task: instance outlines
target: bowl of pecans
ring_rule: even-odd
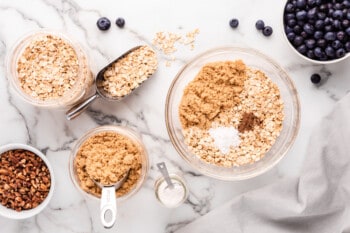
[[[12,219],[25,219],[39,214],[48,204],[53,194],[55,182],[53,170],[44,154],[37,149],[28,145],[16,143],[12,144],[8,144],[0,147],[0,215]]]
[[[287,73],[275,62],[267,56],[254,49],[238,47],[224,47],[208,51],[198,56],[184,66],[176,76],[168,91],[165,110],[167,130],[173,145],[183,159],[203,174],[222,180],[244,180],[262,174],[278,163],[288,151],[295,139],[299,128],[300,120],[300,108],[296,88]]]

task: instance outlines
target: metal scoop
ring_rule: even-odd
[[[167,168],[165,164],[165,162],[160,162],[162,163],[157,163],[157,166],[165,180],[167,184],[169,189],[173,189],[174,187],[174,186],[173,182],[172,182],[168,172]]]
[[[125,97],[131,93],[142,84],[142,83],[126,95],[119,97],[115,97],[106,92],[103,87],[102,82],[104,81],[104,77],[105,71],[115,63],[131,53],[143,46],[137,46],[129,50],[109,64],[101,70],[99,72],[96,77],[95,82],[95,90],[96,90],[95,94],[83,101],[74,106],[69,110],[66,113],[66,117],[69,121],[73,119],[82,113],[88,106],[92,102],[99,97],[101,97],[106,100],[111,101],[118,101]],[[150,76],[153,74],[149,75]]]
[[[119,189],[124,183],[128,177],[130,172],[130,168],[124,175],[123,178],[114,184],[110,185],[104,185],[98,182],[92,178],[90,177],[91,180],[98,186],[102,189],[101,199],[100,206],[100,215],[101,221],[104,227],[108,229],[113,227],[114,223],[115,225],[117,210],[117,206],[116,202],[115,191]],[[107,219],[109,213],[111,215],[110,219]]]

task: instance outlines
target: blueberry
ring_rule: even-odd
[[[317,20],[315,23],[315,28],[319,30],[323,29],[325,25],[324,26],[324,21],[322,20]]]
[[[334,17],[332,18],[338,19],[342,19],[343,17],[343,12],[340,10],[335,10],[332,15]]]
[[[300,36],[296,36],[294,40],[293,41],[293,45],[296,47],[300,46],[303,42],[305,40]]]
[[[317,58],[320,58],[324,56],[323,53],[324,53],[320,47],[316,47],[314,50],[314,53]]]
[[[333,32],[328,32],[324,35],[324,39],[325,39],[329,41],[334,41],[336,38],[336,34]]]
[[[294,32],[292,28],[287,26],[286,25],[285,30],[286,34],[293,32]]]
[[[287,37],[289,41],[293,41],[294,40],[296,36],[294,32],[291,32],[287,34]]]
[[[321,20],[324,24],[325,25],[332,25],[333,23],[333,18],[329,17],[326,17],[323,21]]]
[[[302,27],[298,25],[296,25],[293,29],[296,34],[300,34],[302,31]]]
[[[255,26],[257,30],[263,30],[263,29],[265,26],[265,24],[263,20],[257,20]],[[296,20],[294,19],[290,19],[287,24],[288,26],[293,27],[296,25]],[[294,20],[295,24],[291,26],[290,23],[292,21]]]
[[[317,18],[322,20],[326,18],[326,14],[323,12],[318,12],[317,14]]]
[[[321,4],[323,5],[319,6],[318,10],[320,11],[318,12],[326,12],[328,8],[327,4]]]
[[[316,43],[318,47],[322,48],[326,47],[327,43],[325,39],[319,39],[319,41],[318,39]]]
[[[124,18],[119,17],[118,19],[117,17],[115,24],[116,22],[116,24],[119,28],[123,28],[125,26],[125,22]]]
[[[234,18],[230,20],[229,23],[230,27],[233,28],[237,28],[239,24],[239,20],[235,18]]]
[[[347,52],[350,52],[350,41],[349,41],[345,43],[345,48]]]
[[[346,19],[345,18],[342,22],[342,27],[345,28],[349,27],[350,25],[350,21]]]
[[[330,17],[332,17],[333,13],[334,13],[334,9],[330,8],[329,10],[328,8],[328,13],[326,14]]]
[[[304,39],[308,38],[308,34],[304,31],[303,30],[300,34]]]
[[[323,34],[324,35],[322,31],[316,31],[314,34],[314,38],[316,39],[320,39],[323,38]]]
[[[314,34],[314,30],[315,32],[314,27],[315,26],[310,25],[312,24],[306,23],[303,28],[306,33],[310,35]]]
[[[306,54],[307,50],[307,49],[306,45],[303,44],[301,45],[298,47],[297,46],[297,51],[302,54]]]
[[[349,27],[348,28],[347,27],[345,31],[346,33],[346,34],[350,36],[350,27]]]
[[[316,18],[316,12],[317,14],[316,8],[314,8],[310,9],[307,13],[307,17],[308,19],[312,19]]]
[[[274,32],[273,31],[272,27],[268,26],[266,26],[262,29],[264,30],[262,31],[264,36],[272,36],[270,35]]]
[[[308,50],[306,54],[307,57],[311,59],[314,59],[315,57],[313,50]]]
[[[307,12],[304,10],[300,10],[302,11],[298,11],[296,14],[296,15],[297,20],[300,20],[301,21],[306,19],[307,17]]]
[[[313,7],[316,6],[316,0],[308,0],[307,3],[309,7]]]
[[[109,29],[111,25],[111,23],[109,19],[105,17],[100,17],[102,18],[99,18],[97,22],[97,26],[100,30],[104,31]]]
[[[321,80],[321,76],[319,74],[315,73],[311,75],[310,79],[313,84],[319,84]]]
[[[344,49],[345,48],[338,48],[340,49],[336,50],[336,58],[340,58],[344,56],[345,56],[346,52]]]
[[[336,3],[334,6],[334,9],[339,10],[343,9],[342,8],[342,5],[340,3]]]
[[[285,9],[285,11],[289,13],[293,13],[295,10],[295,6],[291,3],[287,3]]]
[[[335,57],[335,51],[331,46],[327,46],[325,49],[325,52],[328,57],[333,58]]]
[[[316,43],[317,42],[313,39],[309,39],[307,40],[306,40],[305,44],[307,48],[312,49],[315,47]]]
[[[333,30],[333,26],[331,25],[327,25],[324,27],[324,31],[327,32],[332,32]]]
[[[350,8],[350,1],[346,0],[344,1],[343,2],[343,6],[347,8]]]
[[[346,17],[346,19],[350,20],[350,12],[347,12]]]
[[[338,20],[334,20],[333,23],[333,27],[338,30],[342,29],[342,25],[340,21]]]
[[[285,20],[287,21],[291,19],[295,19],[295,14],[290,13],[285,15]]]
[[[296,0],[296,5],[298,8],[303,9],[306,5],[306,0]]]
[[[336,33],[336,38],[341,41],[343,41],[344,40],[346,35],[345,34],[343,31],[340,31]]]
[[[322,4],[322,0],[316,0],[316,5],[319,6]]]
[[[338,49],[342,47],[343,46],[341,42],[338,40],[336,40],[331,43],[333,44],[331,44],[334,49]]]
[[[287,21],[287,25],[291,27],[295,27],[293,26],[297,25],[297,21],[295,19],[291,19]],[[263,25],[262,25],[260,23],[259,28],[258,27],[256,24],[256,28],[259,30],[262,30],[265,26],[263,22]],[[258,29],[261,27],[262,26],[262,28],[260,29]]]

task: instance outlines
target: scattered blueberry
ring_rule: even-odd
[[[265,26],[265,24],[263,20],[257,20],[255,26],[257,30],[263,30]],[[294,19],[295,23],[293,26],[289,26],[292,27],[296,25],[296,21]]]
[[[109,29],[111,25],[111,23],[109,19],[105,17],[100,17],[102,18],[99,18],[97,22],[97,26],[100,30],[104,31]]]
[[[235,18],[234,18],[230,20],[229,23],[230,27],[233,28],[237,28],[239,24],[239,20]]]
[[[116,22],[116,24],[119,28],[123,28],[125,26],[125,22],[124,18],[119,17],[118,19],[117,17],[115,24]]]
[[[319,74],[315,73],[311,75],[310,79],[313,84],[319,84],[321,81],[321,76]]]
[[[262,31],[264,36],[268,36],[267,37],[272,35],[273,31],[272,27],[268,26],[266,26],[262,29],[264,30]]]

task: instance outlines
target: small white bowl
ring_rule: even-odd
[[[50,191],[44,201],[36,207],[32,209],[27,210],[23,210],[19,212],[12,209],[6,207],[0,204],[0,215],[7,218],[14,219],[23,219],[32,217],[38,214],[47,206],[49,202],[52,197],[54,190],[55,182],[53,170],[49,162],[44,154],[37,149],[31,146],[23,144],[17,143],[12,143],[14,144],[9,144],[1,146],[0,147],[0,155],[9,150],[21,149],[33,152],[35,154],[40,157],[48,168],[50,173],[51,181]]]

